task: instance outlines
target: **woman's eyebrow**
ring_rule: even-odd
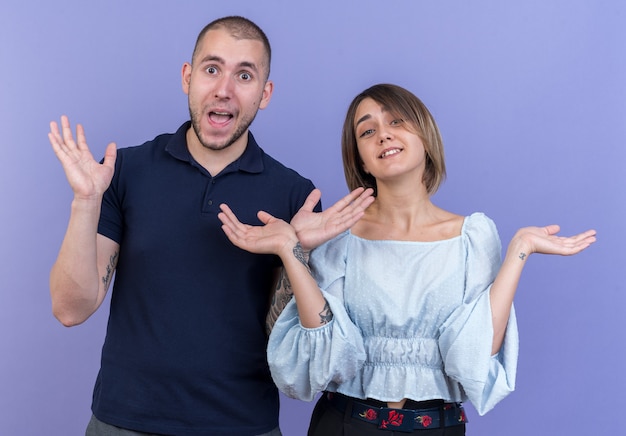
[[[357,127],[360,123],[365,121],[371,118],[371,115],[369,114],[367,114],[363,116],[355,123],[355,127]]]

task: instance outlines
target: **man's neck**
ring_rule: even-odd
[[[188,149],[192,157],[204,168],[213,176],[217,175],[225,168],[240,157],[244,152],[247,146],[248,138],[248,131],[244,132],[237,140],[228,146],[217,150],[206,147],[202,144],[191,127],[190,127],[186,134],[187,144]]]

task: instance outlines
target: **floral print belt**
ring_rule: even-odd
[[[393,431],[410,432],[421,429],[429,429],[461,425],[468,422],[464,409],[460,403],[443,403],[438,407],[422,409],[399,409],[383,407],[376,407],[339,393],[331,392],[326,392],[325,395],[328,401],[341,413],[345,413],[347,408],[351,407],[351,417],[376,425],[379,429]]]

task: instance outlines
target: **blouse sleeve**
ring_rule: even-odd
[[[514,308],[512,307],[502,347],[496,355],[491,355],[493,336],[493,328],[490,301],[490,290],[501,264],[501,246],[496,227],[492,220],[482,214],[474,214],[465,221],[463,234],[466,244],[466,279],[463,303],[453,312],[440,329],[439,343],[446,374],[461,384],[467,396],[481,416],[487,412],[514,390],[518,355],[518,333]]]
[[[288,396],[297,399],[311,401],[318,392],[325,390],[330,383],[339,384],[353,378],[365,360],[365,352],[362,337],[359,330],[350,319],[343,304],[343,289],[347,243],[347,232],[312,251],[310,261],[311,269],[333,313],[333,319],[326,325],[316,328],[305,328],[300,323],[295,299],[291,300],[284,309],[275,324],[270,335],[268,346],[268,361],[273,379],[279,389]]]

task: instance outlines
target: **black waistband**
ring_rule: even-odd
[[[333,392],[325,392],[324,394],[328,401],[341,413],[349,413],[351,417],[366,422],[377,425],[379,429],[393,431],[411,432],[417,429],[428,429],[452,426],[465,424],[468,420],[460,403],[447,403],[442,400],[419,402],[408,400],[402,409],[389,408],[386,403],[371,399],[357,399]],[[421,407],[411,407],[417,404]]]

